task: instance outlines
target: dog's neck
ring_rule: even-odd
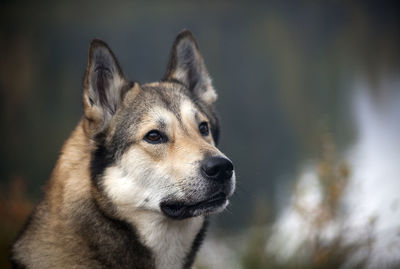
[[[136,228],[142,241],[147,247],[151,249],[155,259],[156,268],[163,268],[167,269],[180,268],[190,268],[190,266],[193,261],[194,255],[198,248],[205,231],[205,221],[203,216],[182,220],[171,220],[158,213],[148,212],[141,212],[132,217],[130,221]]]

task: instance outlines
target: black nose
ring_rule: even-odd
[[[213,179],[221,181],[227,180],[231,178],[233,173],[233,165],[231,161],[225,158],[221,157],[211,157],[204,160],[201,169],[203,174],[206,178]]]

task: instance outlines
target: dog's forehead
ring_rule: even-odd
[[[199,107],[195,104],[185,87],[178,83],[164,82],[157,82],[155,83],[146,84],[142,86],[141,96],[137,99],[136,105],[140,105],[143,109],[141,113],[144,114],[150,114],[162,116],[162,111],[169,112],[165,115],[174,115],[179,121],[184,117],[196,116],[200,111]],[[160,113],[152,113],[156,111]]]
[[[177,119],[180,123],[184,119],[192,121],[193,119],[197,120],[205,116],[200,107],[192,100],[190,95],[185,87],[178,83],[164,82],[156,82],[156,83],[143,84],[138,92],[129,92],[125,97],[125,103],[123,108],[118,114],[116,118],[116,129],[132,129],[128,126],[133,126],[138,127],[144,121],[164,121],[166,125],[173,120]]]
[[[179,112],[182,101],[188,99],[188,97],[186,94],[185,88],[181,85],[177,83],[161,82],[146,84],[142,86],[143,96],[146,100],[151,102],[153,106],[162,106],[169,110],[173,112]]]

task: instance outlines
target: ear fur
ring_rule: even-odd
[[[191,32],[187,30],[183,30],[176,38],[173,46],[168,66],[167,72],[164,78],[165,81],[178,81],[184,85],[198,98],[205,103],[209,105],[213,104],[217,100],[217,95],[212,85],[210,76],[209,76],[202,57],[199,50],[199,47],[194,37]]]
[[[106,43],[95,38],[90,44],[88,56],[88,62],[84,76],[83,87],[83,103],[85,118],[87,119],[90,131],[101,131],[109,122],[109,121],[115,113],[122,100],[124,93],[130,88],[128,83],[125,79],[122,71],[116,58],[111,50]]]

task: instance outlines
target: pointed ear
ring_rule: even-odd
[[[202,57],[200,53],[198,45],[194,37],[190,31],[184,29],[177,37],[173,45],[167,72],[164,78],[165,81],[177,81],[185,85],[197,98],[210,105],[216,101],[217,95],[213,87]]]
[[[83,102],[85,118],[87,119],[88,123],[87,123],[90,130],[100,131],[104,128],[115,113],[122,99],[123,95],[129,87],[129,83],[125,79],[121,69],[115,56],[105,42],[96,39],[91,42],[89,49],[88,62],[84,76],[83,89]]]

